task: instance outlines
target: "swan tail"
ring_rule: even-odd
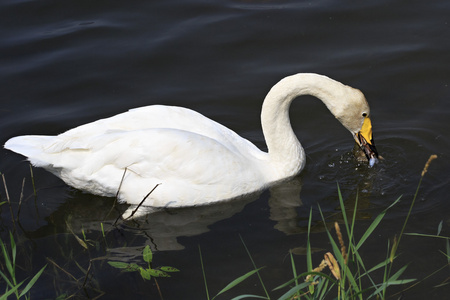
[[[52,142],[54,137],[50,136],[29,135],[27,136],[22,136],[14,137],[10,139],[5,143],[4,148],[8,149],[12,151],[27,157],[30,162],[35,166],[42,167],[48,165],[44,158],[45,154],[45,150]]]

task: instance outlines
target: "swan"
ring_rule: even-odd
[[[347,128],[366,155],[371,167],[377,162],[378,156],[373,140],[369,106],[362,92],[325,76],[311,73],[300,73],[284,78],[271,88],[262,105],[261,121],[268,152],[262,151],[249,141],[222,125],[190,109],[172,106],[154,105],[132,109],[126,112],[77,127],[56,136],[33,135],[13,137],[6,142],[4,147],[27,157],[33,166],[44,168],[59,177],[70,186],[89,193],[110,197],[118,196],[119,201],[153,207],[178,207],[203,205],[234,198],[259,191],[279,181],[290,178],[301,172],[305,163],[305,153],[290,124],[289,107],[294,99],[302,95],[312,95],[321,100],[335,117]]]

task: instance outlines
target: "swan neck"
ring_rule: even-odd
[[[305,157],[304,151],[293,130],[290,122],[289,113],[289,109],[292,102],[295,98],[304,95],[311,95],[321,99],[333,114],[334,112],[335,104],[333,99],[337,92],[341,90],[344,85],[325,76],[314,74],[298,74],[284,78],[271,88],[264,101],[261,116],[262,127],[268,149],[270,163],[276,176],[283,178],[294,176],[300,172],[304,165]]]

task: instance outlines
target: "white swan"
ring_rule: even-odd
[[[363,94],[358,90],[342,84],[325,76],[314,74],[297,74],[283,79],[270,90],[263,103],[261,117],[262,127],[269,153],[261,151],[253,144],[222,125],[186,108],[156,105],[132,109],[124,113],[77,127],[57,136],[21,136],[12,138],[6,142],[4,147],[27,157],[34,166],[42,167],[56,175],[73,187],[90,193],[108,197],[115,196],[120,185],[119,199],[130,204],[138,204],[156,185],[160,184],[142,205],[157,207],[175,207],[201,205],[233,198],[261,190],[275,182],[297,175],[304,168],[305,158],[304,150],[292,130],[289,117],[289,108],[292,101],[298,96],[309,94],[321,99],[335,117],[349,130],[366,154],[372,166],[378,155],[373,143],[369,106]]]

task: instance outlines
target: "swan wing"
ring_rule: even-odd
[[[205,136],[220,142],[227,147],[236,151],[241,151],[242,148],[256,156],[261,155],[261,151],[256,146],[233,131],[193,110],[181,107],[158,105],[152,105],[143,107],[131,109],[126,112],[77,127],[62,134],[63,136],[67,136],[67,140],[73,140],[90,136],[98,136],[111,131],[128,131],[163,128],[178,129],[187,132],[194,133]],[[75,142],[71,147],[76,147]]]
[[[237,151],[235,146],[230,149],[219,141],[203,135],[183,130],[168,128],[147,129],[127,131],[115,129],[105,131],[98,135],[80,135],[76,137],[66,134],[54,137],[46,137],[26,136],[14,138],[9,145],[16,145],[26,142],[36,144],[37,138],[40,146],[21,147],[33,149],[20,152],[27,155],[32,163],[45,168],[63,179],[67,184],[88,192],[104,196],[115,196],[120,185],[120,199],[132,204],[139,203],[155,185],[160,184],[145,204],[152,206],[166,206],[169,202],[173,206],[188,206],[232,198],[262,188],[263,174],[259,167],[265,164],[245,151]]]

